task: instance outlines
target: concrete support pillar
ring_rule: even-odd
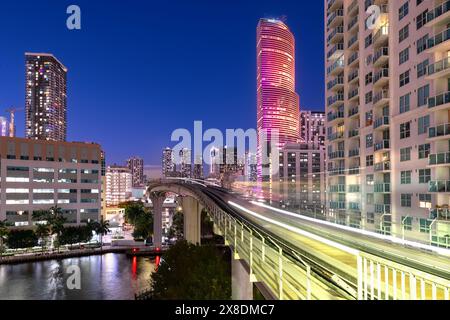
[[[191,197],[182,197],[181,200],[184,216],[184,235],[187,242],[194,244],[201,244],[201,213],[203,208],[199,202],[195,199]]]
[[[250,278],[250,270],[248,266],[244,260],[235,260],[232,255],[231,267],[232,269],[232,300],[253,300],[253,284]]]
[[[159,249],[162,245],[162,219],[163,205],[166,197],[164,193],[152,193],[150,196],[153,205],[154,225],[153,245]]]

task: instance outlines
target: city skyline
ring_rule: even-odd
[[[170,135],[175,128],[184,128],[191,129],[194,120],[203,120],[208,127],[221,129],[230,128],[256,128],[254,115],[256,107],[255,78],[256,63],[254,54],[255,28],[260,17],[281,17],[299,6],[290,0],[276,5],[272,2],[259,2],[261,13],[244,9],[234,27],[242,29],[242,36],[235,40],[235,35],[213,21],[209,20],[218,33],[224,36],[220,43],[212,36],[211,32],[203,31],[209,41],[208,49],[222,62],[217,66],[223,74],[222,79],[212,75],[218,82],[211,93],[193,88],[189,85],[181,86],[175,78],[180,96],[188,94],[190,98],[188,102],[177,99],[170,103],[162,102],[167,82],[163,80],[157,92],[141,94],[141,87],[150,83],[140,77],[121,92],[113,90],[115,98],[105,96],[106,85],[115,86],[107,77],[124,72],[124,76],[137,73],[138,61],[133,64],[132,71],[122,69],[117,72],[107,69],[109,57],[99,58],[99,46],[92,50],[92,62],[86,63],[87,44],[92,42],[92,35],[97,30],[99,35],[111,36],[110,32],[90,23],[89,12],[98,10],[97,6],[81,2],[85,18],[83,28],[77,33],[69,33],[63,24],[62,29],[50,32],[53,36],[46,40],[44,44],[26,40],[21,31],[23,26],[18,27],[19,32],[6,55],[11,62],[0,79],[0,84],[5,84],[7,93],[0,98],[0,105],[5,109],[11,106],[24,106],[23,77],[23,57],[25,52],[47,52],[52,54],[69,68],[67,88],[68,102],[68,141],[93,141],[102,145],[106,153],[107,164],[121,163],[134,154],[141,156],[148,164],[155,165],[160,162],[160,150],[171,144]],[[307,93],[314,91],[322,93],[323,90],[312,90],[311,84],[314,77],[315,87],[320,89],[323,85],[321,72],[307,71],[307,61],[310,54],[307,50],[300,50],[304,51],[298,59],[297,67],[310,81],[301,80],[296,89],[303,96],[302,108],[323,111],[323,97]],[[317,23],[318,32],[316,36],[306,33],[307,23],[315,23],[298,9],[295,15],[287,16],[287,22],[297,37],[310,39],[309,44],[316,43],[317,53],[322,51],[323,42],[320,23]],[[199,77],[198,81],[205,82],[205,68],[210,68],[212,61],[208,60],[202,55],[201,59],[190,59],[192,66],[184,66],[184,73],[192,79]],[[125,134],[118,136],[107,123],[116,121],[133,122],[128,117],[138,113],[135,123]],[[194,52],[198,43],[188,44],[177,38],[185,53],[179,57],[170,56],[174,68]],[[151,42],[143,47],[150,57],[167,44],[157,35]],[[143,36],[151,34],[150,28],[132,22],[123,26],[119,34],[121,41],[125,32],[130,29],[139,29],[139,34]],[[25,136],[24,113],[19,111],[16,115],[17,136]],[[239,59],[239,70],[245,71],[245,75],[234,81],[228,81],[233,75],[230,65]],[[142,72],[155,69],[157,76],[164,76],[149,58],[144,61],[140,60]],[[210,94],[222,96],[231,89],[237,97],[228,97],[219,102],[206,101]],[[179,23],[175,21],[180,12],[176,12],[168,18],[172,26],[170,32],[174,32]],[[69,41],[75,41],[81,49],[78,55],[69,50]],[[147,127],[153,117],[167,120],[166,125],[158,124]],[[239,110],[242,116],[236,119],[224,110]],[[123,118],[121,109],[130,109],[129,103],[133,104],[133,112]],[[322,68],[322,58],[315,54],[315,68]],[[236,47],[236,54],[240,57],[229,57],[229,45]],[[186,115],[186,109],[190,110],[188,116],[170,117],[171,111],[177,111],[181,115]],[[20,10],[18,6],[8,4],[7,9],[13,12]],[[45,14],[50,16],[56,13],[57,7],[48,9]],[[100,114],[104,115],[105,123],[99,123],[95,119]],[[223,14],[229,14],[230,18],[237,14],[228,8]],[[92,80],[87,76],[93,76],[96,87],[85,84]],[[316,4],[312,8],[319,13],[323,4]],[[110,50],[115,46],[107,41],[104,46]],[[205,111],[214,107],[214,113],[205,116]],[[143,149],[141,139],[146,139],[148,143]],[[222,86],[222,81],[228,82],[228,90]],[[43,12],[47,6],[45,0],[42,9],[35,9]],[[195,69],[200,71],[198,76],[190,71]],[[139,42],[134,42],[134,48],[142,46]],[[116,10],[119,5],[115,4],[109,9]],[[212,6],[208,6],[200,10],[210,10]],[[159,108],[155,108],[162,103],[166,106]],[[105,15],[111,13],[105,7]],[[305,41],[301,41],[300,48],[304,46]],[[123,100],[125,93],[129,101]],[[169,10],[162,6],[159,10]],[[116,31],[117,26],[110,26]],[[109,134],[113,139],[106,139]],[[153,46],[155,50],[147,51]],[[237,47],[238,42],[244,44]],[[2,23],[8,20],[6,16]],[[195,11],[196,7],[189,9]],[[129,8],[123,8],[128,12]]]

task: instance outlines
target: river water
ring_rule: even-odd
[[[139,257],[132,258],[122,254],[107,254],[100,256],[94,256],[12,265],[0,265],[0,300],[17,299],[50,300],[129,300],[134,299],[134,294],[149,287],[152,272],[155,270],[155,261],[149,258]],[[68,289],[73,285],[77,284],[73,269],[80,271],[80,281],[81,289]]]

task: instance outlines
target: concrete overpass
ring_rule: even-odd
[[[225,190],[198,182],[189,180],[164,180],[150,185],[147,193],[154,206],[155,226],[155,245],[161,245],[162,237],[162,205],[168,192],[179,195],[185,216],[185,236],[188,241],[195,244],[200,243],[200,220],[202,209],[206,210],[214,222],[215,232],[222,235],[233,251],[232,271],[233,275],[233,299],[252,299],[252,284],[255,283],[267,298],[285,300],[355,300],[427,300],[450,299],[450,257],[422,250],[401,246],[365,236],[364,240],[352,234],[348,235],[338,229],[326,229],[314,221],[307,221],[277,211],[273,208],[243,201]],[[420,260],[412,259],[413,256],[420,256]]]

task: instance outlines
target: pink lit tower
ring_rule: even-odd
[[[270,165],[262,165],[262,159],[263,145],[271,141],[271,132],[278,129],[279,135],[278,149],[283,148],[287,144],[294,143],[298,143],[300,135],[299,114],[300,114],[299,97],[295,90],[296,79],[295,76],[295,37],[288,27],[283,21],[272,19],[261,19],[257,27],[257,119],[258,141],[258,177],[260,181],[270,181],[270,175],[263,174],[262,168],[270,168]],[[267,138],[260,142],[260,132],[265,130],[267,133]],[[268,152],[278,152],[278,150],[271,150],[267,148]]]

